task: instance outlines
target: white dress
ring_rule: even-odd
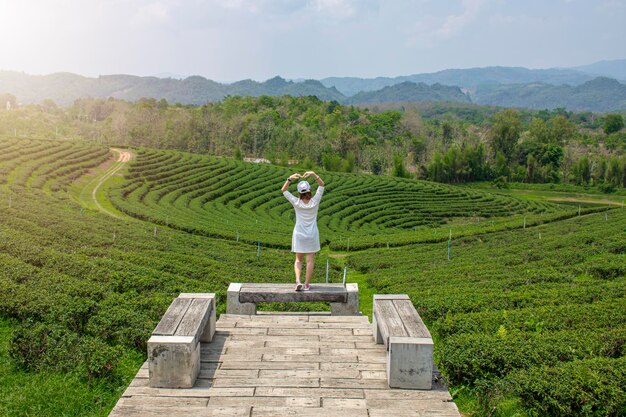
[[[299,198],[295,196],[288,191],[282,193],[289,201],[295,209],[296,217],[296,222],[292,236],[292,247],[291,251],[297,253],[314,253],[320,251],[320,246],[319,233],[317,225],[317,215],[319,206],[324,190],[324,186],[319,186],[314,196],[306,203],[302,202]]]

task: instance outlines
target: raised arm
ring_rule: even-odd
[[[287,179],[281,189],[281,193],[282,191],[283,193],[288,190],[289,186],[293,180],[295,180],[302,177],[301,176],[301,175],[297,173],[295,173],[290,176]]]
[[[305,178],[309,176],[313,176],[316,180],[319,186],[324,186],[324,182],[319,175],[318,175],[313,171],[308,171],[304,173],[304,178]]]

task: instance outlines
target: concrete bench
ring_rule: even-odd
[[[433,342],[430,334],[407,295],[374,295],[372,320],[373,332],[376,343],[384,344],[388,351],[387,358],[387,372],[389,388],[415,389],[432,389],[433,361]]]
[[[151,387],[160,388],[192,388],[200,371],[200,342],[211,342],[216,328],[215,293],[181,293],[171,304],[152,334],[148,342],[149,381]]]
[[[256,304],[260,302],[330,302],[332,315],[360,315],[358,301],[358,287],[357,283],[345,285],[341,284],[312,284],[310,291],[294,291],[295,284],[242,283],[231,283],[228,289],[227,298],[227,314],[256,315]]]

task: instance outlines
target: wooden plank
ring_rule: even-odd
[[[360,378],[365,379],[379,379],[386,380],[387,378],[387,372],[385,371],[380,370],[376,371],[370,370],[362,370],[364,371],[360,371]]]
[[[175,409],[149,406],[119,406],[112,411],[109,417],[134,417],[138,416],[147,417],[161,417],[165,416],[172,417],[188,417],[192,416],[197,417],[249,417],[251,412],[251,407],[216,407],[194,408],[193,411],[183,409],[179,410]]]
[[[309,322],[309,316],[305,315],[261,315],[262,311],[258,314],[253,316],[247,315],[235,315],[222,313],[217,323],[218,327],[220,323],[238,322],[261,323],[265,322],[288,323],[300,323]]]
[[[274,362],[315,362],[320,363],[339,362],[343,363],[350,362],[357,362],[358,360],[356,355],[304,355],[302,356],[296,355],[263,354],[263,361]]]
[[[235,354],[204,354],[200,357],[201,362],[232,362],[236,361],[241,362],[258,361],[262,361],[262,354],[253,354],[237,353]]]
[[[322,406],[325,408],[338,408],[345,409],[347,415],[350,415],[353,409],[366,409],[366,399],[358,399],[336,398],[322,398]]]
[[[331,328],[354,329],[365,329],[369,330],[368,334],[372,335],[371,325],[370,323],[361,321],[359,322],[349,322],[341,321],[339,322],[323,322],[315,323],[321,328]],[[314,324],[313,322],[309,324]]]
[[[353,369],[361,371],[386,371],[386,363],[372,363],[357,362],[353,363],[320,363],[320,369],[325,370],[336,370]]]
[[[426,338],[432,338],[427,328],[424,324],[414,306],[410,300],[394,300],[393,303],[398,313],[407,332],[407,335],[411,337]]]
[[[285,369],[283,370],[260,370],[259,377],[278,378],[318,378],[322,377],[341,378],[360,378],[360,372],[355,369],[326,370],[316,369]],[[386,372],[385,377],[386,379]]]
[[[164,315],[152,333],[154,335],[160,335],[167,336],[174,335],[186,311],[191,303],[192,299],[182,298],[175,298],[172,302]]]
[[[403,325],[399,315],[393,304],[393,300],[375,300],[376,307],[375,310],[375,317],[382,335],[385,347],[388,347],[388,339],[392,336],[407,336],[407,332]]]
[[[281,340],[273,340],[265,342],[265,347],[271,348],[274,347],[278,348],[285,347],[300,347],[304,344],[306,347],[323,349],[326,348],[332,348],[337,346],[337,342],[333,341],[324,342],[308,340],[304,342],[298,338],[294,340],[290,338],[281,338]],[[355,342],[344,342],[340,345],[349,348],[355,348]],[[374,345],[372,346],[380,347],[380,345]]]
[[[225,377],[226,378],[257,378],[259,375],[259,370],[250,370],[228,369],[219,369],[214,372],[215,378]]]
[[[367,349],[345,348],[330,348],[326,347],[320,348],[320,353],[328,355],[353,355],[376,356],[386,356],[387,353],[383,346],[377,345],[379,349]]]
[[[240,328],[257,328],[261,327],[266,328],[299,328],[316,329],[320,327],[319,323],[301,322],[285,322],[281,321],[253,322],[245,322],[239,321],[241,322],[237,322],[235,327]]]
[[[275,347],[251,348],[243,347],[244,348],[239,347],[239,348],[228,347],[227,354],[270,354],[293,355],[320,355],[320,351],[319,348],[313,347],[283,347],[279,348]],[[302,342],[300,345],[302,346]]]
[[[320,387],[325,388],[358,388],[381,389],[389,389],[388,384],[386,380],[362,379],[329,378],[320,378]]]
[[[423,417],[423,413],[416,411],[408,411],[404,410],[400,411],[398,410],[394,410],[393,417]],[[389,417],[389,409],[374,409],[368,408],[368,417]]]
[[[346,417],[346,410],[342,408],[308,407],[304,408],[294,407],[253,407],[251,417],[285,417],[289,416],[310,417]],[[349,416],[352,417],[368,417],[367,409],[351,409]]]
[[[235,327],[231,328],[218,330],[217,329],[215,335],[219,337],[226,337],[234,335],[263,335],[267,334],[267,327],[257,328],[241,328]]]
[[[385,390],[373,389],[364,389],[365,398],[375,400],[379,399],[392,400],[401,400],[405,399],[420,400],[430,400],[437,399],[446,402],[452,401],[452,398],[447,390],[429,390],[431,391],[417,390],[389,389]]]
[[[378,354],[374,355],[363,354],[359,354],[357,357],[359,362],[372,363],[382,363],[386,364],[387,362],[387,355],[382,355]]]
[[[334,335],[320,334],[319,339],[321,341],[333,341],[342,343],[345,342],[372,342],[372,336],[358,336],[338,335]],[[300,338],[304,336],[298,336]]]
[[[407,410],[393,410],[393,416],[396,417],[461,417],[458,413],[453,415],[447,414],[438,414],[440,413],[432,414],[427,414],[423,411]],[[369,417],[389,417],[389,409],[377,409],[369,408]]]
[[[364,323],[369,324],[367,316],[309,316],[309,322],[328,323]]]
[[[154,388],[146,387],[128,387],[124,394],[125,397],[132,396],[168,397],[194,397],[207,398],[217,396],[253,396],[255,391],[254,388],[240,387],[233,388],[231,387],[220,388],[210,387],[203,388],[181,389]]]
[[[319,378],[290,378],[286,379],[276,378],[219,378],[214,380],[213,387],[257,387],[261,386],[280,387],[320,387]]]
[[[293,338],[291,339],[284,336],[276,335],[277,336],[259,334],[255,335],[234,334],[229,337],[229,340],[243,341],[241,340],[250,341],[259,340],[267,342],[283,341],[288,340],[298,340],[302,342],[302,343],[310,341],[316,342],[320,340],[320,337],[315,335],[298,335],[297,338]],[[345,338],[362,338],[362,336],[354,336],[350,337],[346,336],[342,336]],[[362,339],[358,339],[358,341],[362,341]],[[336,337],[342,337],[340,336],[333,336]]]
[[[202,407],[206,407],[209,400],[208,398],[186,397],[156,397],[134,396],[132,397],[126,397],[122,398],[118,401],[118,405],[129,406],[143,406],[166,407],[189,408]]]
[[[303,397],[307,397],[342,398],[364,398],[364,394],[362,389],[342,389],[320,388],[297,388],[275,387],[258,387],[255,391],[255,396]]]
[[[397,399],[367,399],[368,407],[375,409],[413,410],[418,411],[446,411],[455,408],[455,406],[451,407],[450,402],[443,401],[436,399]]]
[[[266,346],[266,342],[260,339],[258,340],[228,340],[228,348],[237,348],[235,349],[244,348],[252,348],[250,349],[258,348],[262,348]]]
[[[319,362],[302,362],[298,361],[288,362],[268,362],[264,361],[254,362],[242,362],[234,361],[232,362],[223,362],[220,367],[220,369],[254,369],[258,370],[267,369],[319,369]]]
[[[256,396],[252,397],[214,397],[209,400],[209,406],[241,406],[264,407],[320,407],[321,402],[319,397],[263,397]]]
[[[385,351],[387,350],[382,346],[373,342],[373,337],[371,341],[365,342],[356,342],[354,346],[358,349],[365,349],[369,350],[371,349],[376,350],[381,349]]]
[[[278,328],[277,329],[271,328],[266,331],[268,335],[295,336],[305,335],[303,336],[311,335],[320,336],[322,335],[326,337],[331,336],[352,336],[352,329],[315,329],[299,328]]]

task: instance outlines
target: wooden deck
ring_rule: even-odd
[[[247,316],[222,314],[217,323],[217,331],[213,342],[202,347],[200,377],[192,389],[162,389],[149,387],[147,363],[142,367],[109,416],[167,416],[178,417],[207,416],[252,417],[287,416],[346,417],[410,416],[429,417],[439,416],[460,417],[459,413],[446,388],[438,377],[431,391],[389,389],[386,380],[386,352],[383,345],[374,344],[371,326],[366,316],[331,316],[319,313],[297,314],[276,313]]]

